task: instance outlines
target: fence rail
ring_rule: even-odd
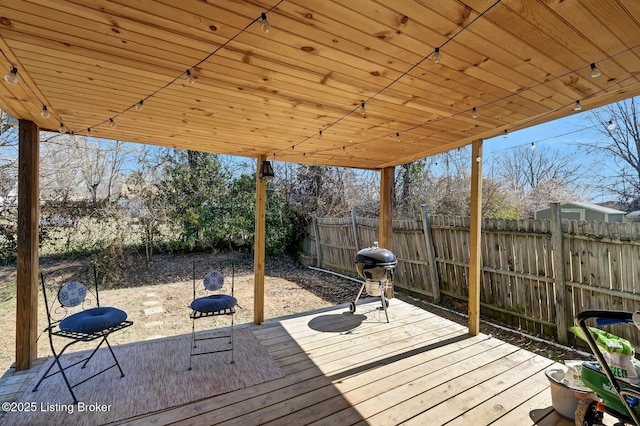
[[[554,226],[554,220],[517,220],[483,219],[482,226],[481,313],[523,330],[559,337],[560,341],[574,341],[573,335],[567,332],[576,314],[587,309],[635,311],[640,308],[640,223],[612,223],[561,220]],[[431,300],[438,300],[442,294],[465,302],[468,296],[469,246],[469,217],[429,216],[425,208],[422,221],[393,221],[393,251],[398,261],[394,279],[394,286]],[[378,219],[358,218],[354,212],[350,218],[314,218],[307,234],[306,255],[316,266],[355,276],[354,259],[358,250],[372,245],[378,238]],[[612,326],[606,330],[638,343],[640,334],[635,327]]]

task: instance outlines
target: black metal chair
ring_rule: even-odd
[[[108,340],[108,336],[132,325],[133,321],[128,321],[126,312],[116,308],[100,306],[98,287],[98,277],[95,265],[89,267],[75,266],[60,268],[40,275],[48,322],[47,326],[43,332],[47,333],[54,360],[32,390],[37,391],[42,381],[57,374],[61,374],[75,404],[78,400],[73,390],[77,386],[117,366],[122,378],[124,374]],[[113,358],[114,363],[72,385],[66,371],[80,363],[83,370],[104,342]],[[88,357],[64,366],[61,359],[64,352],[75,343],[99,341]],[[68,342],[57,352],[54,342]],[[83,284],[92,282],[91,287]],[[54,293],[54,298],[49,300]]]
[[[190,315],[192,322],[192,343],[188,370],[192,370],[192,360],[194,356],[223,352],[231,352],[231,363],[234,364],[233,349],[233,330],[236,307],[240,307],[234,295],[235,265],[233,261],[223,263],[215,261],[206,260],[204,261],[193,261],[193,300],[190,305],[192,311]],[[228,333],[208,335],[196,334],[195,324],[198,319],[225,316],[230,318],[230,325]],[[228,339],[228,344],[203,351],[195,351],[198,347],[197,342],[216,339]],[[223,288],[225,281],[230,282],[230,294],[223,294]],[[198,284],[202,282],[202,287]]]

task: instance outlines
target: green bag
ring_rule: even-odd
[[[606,361],[614,376],[628,380],[633,383],[640,381],[636,366],[637,362],[634,357],[635,353],[635,349],[628,340],[594,327],[586,327],[594,339],[598,348],[602,353]],[[579,338],[586,341],[583,331],[580,327],[575,326],[569,329]]]

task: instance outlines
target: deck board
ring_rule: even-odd
[[[355,316],[349,313],[347,305],[268,321],[261,326],[247,325],[281,369],[285,376],[279,379],[165,410],[122,421],[118,424],[147,425],[196,425],[209,424],[232,425],[356,425],[441,425],[573,425],[572,421],[562,418],[551,407],[551,395],[544,371],[555,362],[487,335],[470,336],[465,327],[397,299],[392,299],[388,310],[389,324],[375,301],[359,305]]]
[[[388,310],[390,322],[386,323],[383,311],[373,302],[359,306],[356,315],[366,316],[359,326],[349,331],[337,331],[354,323],[354,316],[348,314],[345,306],[266,323],[255,327],[254,333],[285,373],[284,378],[177,408],[135,419],[132,424],[168,424],[191,425],[211,424],[234,425],[270,424],[275,425],[312,424],[316,425],[353,424],[382,425],[401,424],[497,424],[546,424],[569,425],[573,423],[557,415],[551,408],[551,396],[544,370],[555,362],[486,335],[469,336],[465,327],[393,298]]]

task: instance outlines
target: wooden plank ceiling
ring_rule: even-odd
[[[640,94],[640,0],[418,0],[207,0],[0,0],[0,73],[16,65],[20,81],[15,85],[0,83],[0,107],[14,117],[35,121],[41,128],[57,130],[61,121],[68,132],[112,139],[252,157],[263,154],[282,161],[375,169],[401,164],[468,144],[476,138],[486,138],[572,114],[577,99],[585,110]],[[272,28],[267,34],[261,31],[261,15],[265,11]],[[602,73],[597,79],[590,76],[593,62]],[[433,62],[434,48],[440,47],[441,63]],[[186,70],[191,69],[196,84],[187,84]],[[40,115],[43,103],[52,115],[47,120]],[[138,112],[133,106],[144,99],[144,108]],[[357,110],[365,103],[365,117]],[[474,107],[480,116],[471,116]]]

